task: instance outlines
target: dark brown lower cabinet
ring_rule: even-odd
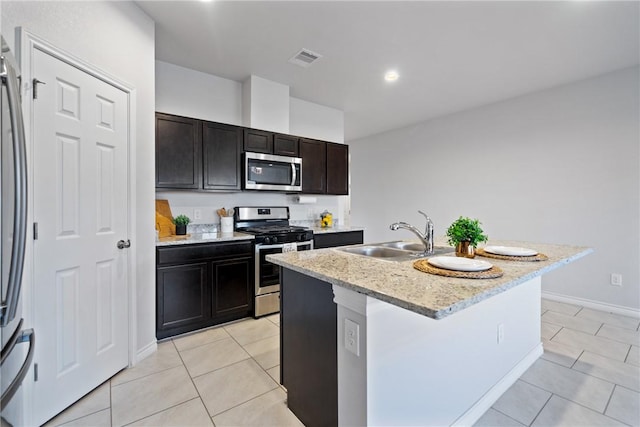
[[[253,315],[253,256],[252,243],[247,241],[159,247],[156,249],[157,263],[157,273],[156,336],[160,339]]]
[[[281,383],[287,390],[287,405],[306,427],[323,426],[338,426],[337,319],[337,306],[333,300],[332,284],[281,267]]]

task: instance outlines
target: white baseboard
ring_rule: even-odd
[[[132,366],[133,366],[157,351],[157,341],[154,340],[146,346],[144,347],[136,353],[136,360],[134,361]]]
[[[543,353],[543,347],[541,342],[531,351],[512,369],[501,379],[486,393],[468,410],[451,425],[453,426],[470,426],[475,424],[482,416],[526,371]]]
[[[567,296],[545,291],[542,291],[542,298],[565,303],[581,306],[597,310],[621,315],[636,318],[640,318],[640,310],[628,307],[619,306],[580,298]]]

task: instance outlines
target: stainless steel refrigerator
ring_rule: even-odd
[[[0,383],[1,387],[0,410],[0,422],[2,426],[23,425],[23,402],[21,385],[30,367],[34,353],[35,335],[32,329],[24,330],[20,300],[25,250],[27,211],[27,175],[26,152],[20,95],[19,69],[3,37],[1,37],[0,75],[2,83],[0,125],[1,132],[0,163],[0,212],[1,290],[0,313],[0,335],[2,347],[0,358]]]

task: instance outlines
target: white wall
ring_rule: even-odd
[[[243,120],[245,126],[258,129],[262,129],[274,132],[289,133],[289,86],[268,80],[257,76],[251,75],[243,84],[243,96],[242,100]]]
[[[161,61],[155,61],[156,89],[156,111],[200,119],[221,122],[240,126],[243,125],[242,114],[242,83],[189,69]]]
[[[155,343],[155,276],[154,191],[154,114],[155,107],[154,76],[154,25],[151,19],[131,2],[38,2],[2,1],[2,22],[3,34],[10,46],[15,48],[15,28],[20,26],[58,47],[136,88],[136,130],[135,139],[132,143],[136,161],[136,192],[135,207],[137,214],[134,225],[136,234],[131,236],[136,262],[137,315],[136,350],[140,351]]]
[[[352,161],[352,222],[367,226],[366,241],[413,237],[405,231],[389,231],[389,224],[401,219],[422,227],[425,220],[415,211],[422,209],[434,219],[436,234],[443,235],[451,222],[461,215],[479,218],[490,238],[593,246],[595,253],[544,278],[543,289],[547,292],[635,309],[640,308],[640,261],[639,68],[635,67],[480,108],[432,120],[413,126],[350,142]],[[623,287],[610,286],[610,275],[613,271],[623,275]]]
[[[245,126],[249,126],[243,119],[243,102],[250,102],[251,97],[244,96],[241,83],[231,80],[162,62],[156,60],[156,89],[157,111],[212,121]],[[194,219],[194,209],[202,210],[202,218],[193,222],[204,224],[216,223],[220,220],[215,212],[220,207],[231,207],[243,205],[258,205],[290,206],[292,219],[297,221],[318,220],[321,212],[325,210],[332,212],[339,223],[344,224],[348,222],[348,196],[318,196],[315,204],[296,205],[292,197],[281,193],[259,192],[226,193],[179,191],[157,191],[156,198],[169,200],[173,215],[184,214]],[[279,108],[280,112],[288,115],[289,131],[285,133],[336,142],[344,142],[344,113],[338,110],[290,97],[289,109]],[[176,84],[181,89],[176,91]]]
[[[344,112],[339,110],[299,99],[290,97],[290,134],[338,143],[344,143]]]

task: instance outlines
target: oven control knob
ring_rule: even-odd
[[[273,244],[278,243],[278,239],[277,236],[275,236],[271,238],[271,240]]]
[[[264,237],[264,244],[268,245],[269,244],[271,243],[271,238],[269,237]]]
[[[300,234],[297,236],[297,240],[300,242],[301,242],[305,240],[305,236],[304,234]]]

